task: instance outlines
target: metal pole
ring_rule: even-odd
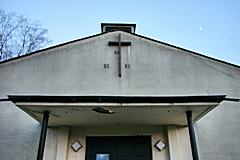
[[[47,129],[48,125],[49,113],[51,112],[45,111],[44,111],[42,123],[41,133],[39,143],[37,158],[37,160],[42,160],[43,158],[45,144]]]
[[[192,111],[186,111],[187,119],[189,133],[191,146],[193,160],[199,160],[198,153],[198,151],[196,141],[195,133],[193,124],[192,119]]]

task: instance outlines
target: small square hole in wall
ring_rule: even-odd
[[[125,64],[125,68],[130,68],[130,64]]]
[[[104,64],[104,68],[110,68],[110,65],[108,64]]]

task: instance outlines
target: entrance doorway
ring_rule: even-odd
[[[151,145],[151,137],[149,136],[117,136],[112,137],[87,137],[86,140],[86,160],[152,160]]]

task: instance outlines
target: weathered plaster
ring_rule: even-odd
[[[68,145],[69,133],[69,127],[59,127],[58,130],[58,138],[57,145],[56,160],[67,160]]]
[[[212,60],[178,49],[151,41],[122,32],[113,32],[76,42],[53,49],[47,50],[39,54],[0,64],[0,97],[4,99],[7,95],[14,94],[79,95],[93,94],[104,95],[161,95],[165,96],[174,95],[198,95],[225,94],[229,97],[240,97],[240,68],[232,66]],[[225,102],[212,111],[196,124],[196,131],[200,155],[200,158],[207,160],[216,160],[220,159],[231,160],[240,158],[239,120],[240,112],[239,103]],[[9,102],[0,103],[0,145],[2,146],[0,150],[0,159],[9,159],[13,160],[22,159],[35,159],[37,150],[40,131],[40,125],[18,108]],[[109,40],[117,40],[118,33],[122,33],[122,40],[127,40],[132,42],[132,46],[122,48],[122,78],[117,77],[117,57],[114,53],[117,47],[109,47],[107,44]],[[53,160],[56,155],[57,135],[54,129],[49,129],[46,156]],[[129,62],[131,65],[130,69],[125,69],[124,64]],[[110,68],[105,70],[103,66],[106,63],[110,64]]]

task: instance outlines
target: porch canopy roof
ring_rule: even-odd
[[[73,126],[85,126],[108,125],[187,125],[186,115],[186,111],[191,110],[193,115],[193,121],[195,122],[217,106],[221,102],[225,99],[225,95],[214,95],[192,96],[58,96],[36,95],[8,95],[9,99],[17,106],[38,121],[41,122],[44,111],[50,111],[49,126],[64,126],[68,125]],[[103,114],[92,111],[98,107],[106,108],[114,112],[114,114]]]

